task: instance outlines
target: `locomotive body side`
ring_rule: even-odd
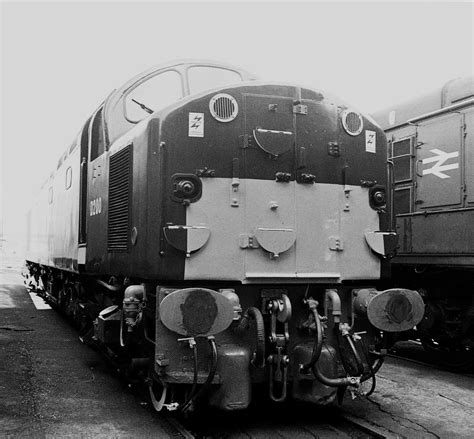
[[[80,152],[75,141],[58,162],[57,168],[43,185],[28,215],[27,247],[26,260],[32,262],[78,274],[78,238],[80,175]]]
[[[204,64],[180,63],[143,75],[114,92],[86,123],[78,141],[80,179],[76,193],[76,222],[67,223],[57,213],[53,221],[64,222],[77,236],[77,271],[66,272],[56,261],[28,260],[29,268],[39,282],[37,290],[80,324],[83,340],[97,345],[124,369],[147,376],[151,401],[156,409],[191,408],[206,394],[209,404],[228,410],[246,408],[251,401],[253,384],[266,383],[271,400],[281,401],[290,398],[324,404],[333,402],[339,389],[357,388],[381,366],[382,331],[396,332],[412,328],[422,316],[422,301],[416,293],[402,288],[378,292],[374,287],[387,273],[388,259],[396,246],[396,235],[389,226],[386,195],[386,141],[383,132],[372,120],[318,92],[291,85],[249,81],[247,74],[211,63],[203,65],[241,80],[193,92],[190,72]],[[159,109],[136,91],[152,80],[161,81],[162,72],[184,95]],[[51,232],[60,240],[63,229],[57,224]]]
[[[431,94],[374,115],[375,119],[384,127],[389,141],[389,158],[394,164],[392,188],[394,196],[394,207],[392,220],[400,237],[400,244],[396,257],[392,260],[394,280],[410,282],[412,287],[423,291],[427,304],[425,318],[418,327],[419,335],[427,348],[441,351],[447,365],[465,367],[473,361],[474,335],[474,297],[471,292],[474,279],[474,170],[474,77],[450,81],[441,89]]]

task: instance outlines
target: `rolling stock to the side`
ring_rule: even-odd
[[[439,353],[441,361],[448,365],[466,368],[474,363],[474,117],[474,77],[468,77],[450,81],[441,88],[427,95],[374,114],[375,118],[385,131],[389,142],[389,159],[393,164],[393,190],[394,198],[392,220],[400,237],[397,257],[393,259],[393,275],[395,280],[418,290],[423,294],[426,304],[425,317],[417,327],[417,333],[426,347]]]
[[[347,388],[357,391],[361,382],[373,377],[385,349],[383,331],[394,332],[410,329],[422,318],[423,302],[416,292],[400,288],[377,292],[375,287],[388,273],[388,260],[395,248],[397,236],[390,228],[386,195],[386,138],[376,123],[329,95],[298,86],[257,81],[250,74],[230,66],[200,61],[185,61],[154,68],[115,90],[89,119],[48,180],[30,214],[28,266],[33,287],[81,326],[82,339],[99,347],[124,370],[145,378],[154,407],[187,410],[203,400],[226,411],[248,407],[256,384],[265,384],[271,400],[294,399],[326,404]]]

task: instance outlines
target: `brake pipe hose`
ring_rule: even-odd
[[[355,346],[351,336],[349,332],[345,331],[344,333],[343,331],[343,337],[345,338],[349,345],[351,349],[353,355],[356,361],[357,367],[357,373],[361,376],[364,372],[364,365],[360,356]],[[345,362],[343,362],[343,365],[345,369],[346,367]],[[347,369],[346,372],[348,372]]]
[[[261,312],[258,308],[254,307],[249,307],[245,312],[236,330],[240,332],[249,328],[250,317],[255,321],[256,325],[256,338],[257,342],[255,355],[253,361],[252,359],[252,364],[257,367],[261,368],[265,366],[265,333],[263,317]]]
[[[370,396],[374,392],[376,385],[376,374],[382,365],[384,361],[384,357],[376,352],[367,352],[365,344],[362,339],[363,346],[363,350],[367,363],[369,367],[370,377],[368,377],[372,379],[372,383],[371,387],[368,392],[364,393],[366,397]],[[371,354],[377,357],[375,364],[371,364],[369,357],[370,353]]]
[[[310,298],[306,301],[312,313],[314,320],[316,328],[316,337],[310,361],[304,365],[300,365],[300,369],[301,373],[306,374],[311,370],[318,360],[321,354],[323,342],[323,334],[321,322],[319,316],[317,309],[318,303],[316,300]]]
[[[315,376],[321,383],[331,387],[339,387],[354,386],[358,386],[360,379],[356,377],[330,378],[325,376],[319,368],[318,364],[316,364],[311,368]]]
[[[192,403],[198,399],[202,395],[206,392],[213,380],[217,369],[217,347],[214,336],[209,336],[208,341],[211,346],[212,356],[211,365],[208,376],[205,382],[198,391],[194,393],[194,395],[191,394],[189,398],[180,408],[181,413],[188,410]],[[194,376],[197,384],[197,367],[195,367]]]
[[[193,382],[191,390],[188,397],[180,409],[181,411],[185,411],[189,406],[193,400],[195,396],[197,387],[198,375],[198,366],[197,347],[197,343],[191,338],[190,346],[192,347],[193,355]]]

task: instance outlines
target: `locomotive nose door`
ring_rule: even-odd
[[[240,247],[255,249],[246,253],[246,277],[293,277],[296,271],[294,245],[296,237],[295,216],[295,126],[293,110],[293,98],[277,96],[257,95],[245,95],[245,132],[244,163],[246,222],[245,227],[248,233]]]
[[[416,190],[415,211],[421,211],[431,208],[460,205],[462,200],[462,116],[457,113],[452,113],[418,123],[417,132]]]
[[[256,95],[245,95],[245,133],[246,138],[245,161],[246,178],[270,180],[275,180],[278,172],[282,181],[287,180],[294,180],[293,172],[295,151],[295,133],[293,109],[293,99],[291,98]]]

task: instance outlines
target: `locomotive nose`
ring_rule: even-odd
[[[380,291],[369,289],[354,290],[353,310],[358,314],[366,316],[371,324],[375,327],[383,331],[390,332],[396,332],[405,331],[411,329],[415,326],[422,320],[424,313],[424,302],[418,292],[412,290],[397,288]]]

